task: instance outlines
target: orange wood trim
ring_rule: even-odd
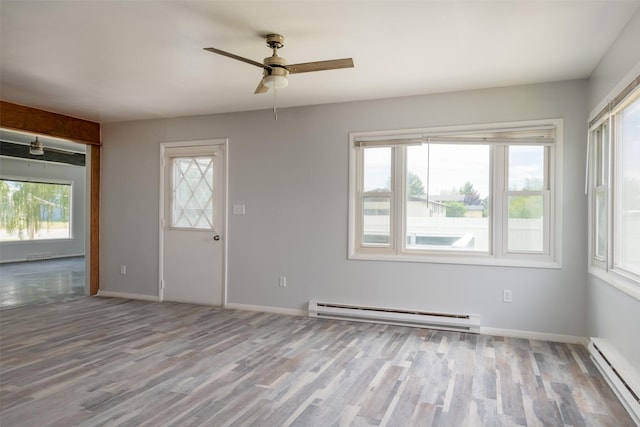
[[[91,181],[90,188],[90,209],[91,213],[90,220],[90,284],[89,294],[93,296],[97,294],[99,289],[100,267],[99,258],[100,244],[100,220],[100,146],[90,146],[91,158],[90,166],[91,164],[90,177]]]
[[[4,101],[0,101],[0,127],[10,129],[61,138],[93,145],[100,145],[100,124],[93,122],[46,111],[11,103]]]

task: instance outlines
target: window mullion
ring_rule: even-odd
[[[551,246],[551,234],[552,220],[551,216],[552,208],[551,192],[547,190],[542,191],[543,201],[543,253],[551,255],[553,258],[553,250]]]
[[[355,161],[356,163],[355,190],[355,240],[354,245],[360,248],[362,248],[364,241],[364,225],[363,227],[364,220],[363,216],[364,208],[364,190],[363,186],[364,168],[364,150],[361,148],[356,148],[356,157]]]
[[[616,148],[614,126],[614,119],[612,114],[610,114],[607,122],[608,152],[607,160],[608,164],[608,170],[606,176],[607,198],[607,209],[606,242],[607,240],[606,254],[605,271],[609,271],[613,269],[614,265],[615,248],[614,234],[615,221],[614,210],[615,199],[617,198],[614,188],[614,183],[615,163],[617,162],[616,153]]]
[[[506,187],[508,170],[508,160],[506,154],[506,146],[502,145],[492,147],[493,151],[492,162],[493,160],[493,212],[491,212],[492,226],[493,235],[491,240],[492,242],[491,254],[494,256],[501,256],[506,254],[506,219],[508,215],[508,204],[506,203],[507,195]]]
[[[592,255],[593,259],[606,269],[606,265],[608,248],[608,232],[605,238],[605,246],[602,253],[598,250],[599,234],[606,231],[608,220],[608,195],[606,185],[594,186],[592,192],[592,199],[591,203],[592,207],[592,224],[591,228],[593,236],[592,237],[591,242],[593,246]],[[598,209],[599,207],[598,203],[601,198],[604,198],[604,211],[599,213]],[[604,230],[600,229],[601,220],[600,215],[604,215],[604,221],[605,225]]]
[[[393,157],[394,158],[393,165],[394,169],[393,172],[394,180],[393,193],[394,191],[392,202],[393,206],[392,231],[394,252],[398,254],[404,251],[405,247],[404,237],[406,234],[406,178],[407,173],[406,170],[407,165],[406,160],[406,146],[398,146],[394,148]]]
[[[610,205],[608,193],[608,185],[609,179],[608,175],[610,158],[608,141],[609,131],[608,121],[601,123],[590,131],[590,136],[592,143],[592,151],[589,158],[590,164],[589,168],[590,172],[588,177],[590,218],[589,223],[590,261],[591,265],[608,270],[609,249],[610,245],[609,238],[611,234],[608,228],[610,221]],[[604,234],[604,247],[600,248],[600,239]],[[600,208],[603,199],[604,207]]]
[[[556,208],[556,200],[555,195],[558,190],[555,181],[556,180],[555,171],[556,166],[555,161],[555,155],[551,151],[555,151],[555,147],[547,146],[544,150],[544,169],[545,173],[544,180],[543,205],[543,242],[544,254],[548,254],[552,258],[556,258],[555,247],[552,243],[552,235],[556,235],[556,223],[558,219],[552,213]]]

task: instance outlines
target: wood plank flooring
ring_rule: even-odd
[[[45,304],[5,309],[0,314],[0,426],[280,426],[598,426],[622,427],[635,425],[595,368],[583,346],[411,328],[239,311],[191,305],[85,297],[58,304]]]

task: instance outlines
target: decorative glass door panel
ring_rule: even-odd
[[[196,157],[176,157],[171,159],[172,178],[171,201],[171,228],[209,230],[214,230],[214,167],[213,156],[198,156]]]

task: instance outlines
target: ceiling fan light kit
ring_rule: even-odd
[[[262,64],[256,61],[239,56],[213,47],[204,49],[211,52],[259,67],[263,69],[263,77],[260,81],[254,93],[257,94],[264,93],[271,89],[280,89],[288,86],[288,75],[291,74],[347,68],[353,68],[354,66],[352,58],[347,58],[295,64],[288,65],[285,58],[278,56],[277,51],[284,46],[284,37],[279,34],[270,34],[266,36],[266,43],[268,47],[272,49],[272,55],[264,59]]]
[[[270,89],[280,89],[286,87],[288,84],[288,80],[286,75],[281,75],[274,73],[265,76],[262,81],[263,85]],[[286,74],[286,69],[285,72]]]

